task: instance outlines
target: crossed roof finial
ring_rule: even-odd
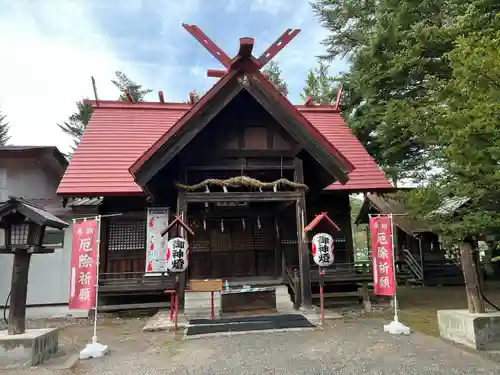
[[[264,66],[286,46],[300,31],[300,29],[288,29],[272,44],[265,51],[259,58],[255,58],[252,53],[254,42],[254,38],[245,37],[240,39],[240,44],[238,53],[234,58],[230,58],[227,54],[200,29],[195,25],[183,24],[183,27],[219,61],[227,70],[217,70],[209,69],[206,74],[210,77],[221,77],[226,74],[233,64],[241,58],[250,58],[254,63],[257,70],[259,70]]]

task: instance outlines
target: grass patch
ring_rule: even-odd
[[[439,331],[437,323],[437,311],[444,309],[467,309],[467,304],[466,295],[464,286],[443,287],[426,287],[422,288],[402,287],[398,288],[399,312],[400,321],[409,326],[411,330],[433,336],[439,336]],[[488,284],[485,289],[485,295],[491,302],[500,307],[500,284]],[[367,313],[365,316],[383,321],[388,321],[392,320],[394,314],[392,309],[384,311]]]

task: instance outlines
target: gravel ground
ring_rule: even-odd
[[[74,370],[56,371],[47,367],[28,370],[1,370],[2,375],[47,374],[107,375],[206,374],[256,375],[263,374],[357,374],[411,375],[430,374],[456,375],[500,374],[500,363],[488,360],[485,356],[462,349],[435,338],[416,333],[409,336],[392,336],[383,332],[382,325],[364,318],[347,321],[335,321],[323,330],[265,333],[212,337],[184,340],[169,333],[141,333],[143,319],[109,319],[101,320],[99,341],[110,345],[111,352],[105,358],[80,362]],[[61,333],[64,350],[73,350],[87,342],[91,335],[91,325],[80,323],[76,325],[68,325]]]

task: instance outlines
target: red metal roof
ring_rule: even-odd
[[[129,171],[130,167],[192,107],[188,104],[168,103],[133,103],[117,101],[99,101],[99,107],[95,107],[95,102],[91,102],[94,106],[94,112],[90,122],[58,188],[57,193],[66,196],[105,196],[143,194],[142,190],[135,182]],[[330,190],[355,191],[370,191],[393,188],[386,177],[376,165],[374,160],[347,127],[341,116],[330,108],[295,106],[309,122],[339,151],[354,165],[355,169],[349,176],[349,181],[344,185],[336,183],[326,189]]]
[[[328,216],[327,212],[322,212],[320,215],[316,215],[314,219],[303,229],[303,232],[308,232],[313,230],[322,220],[326,220],[327,224],[328,223],[336,230],[340,232],[341,230],[335,222]]]
[[[347,158],[355,167],[354,171],[349,174],[349,181],[344,185],[337,182],[329,186],[326,190],[346,190],[354,192],[385,190],[394,188],[385,175],[376,164],[374,159],[370,156],[358,139],[354,136],[339,113],[332,111],[326,111],[318,107],[297,106],[304,116]]]

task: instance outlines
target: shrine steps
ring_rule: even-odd
[[[184,314],[188,320],[197,319],[209,319],[211,316],[211,297],[210,292],[189,292],[185,294]],[[292,301],[286,285],[277,285],[263,288],[267,291],[273,292],[275,301],[271,306],[268,301],[264,303],[260,303],[258,296],[255,293],[255,305],[248,309],[248,312],[251,313],[251,309],[260,310],[274,310],[276,313],[281,314],[290,313],[294,311]],[[217,319],[221,317],[222,303],[222,293],[218,292],[214,292],[214,317]],[[248,293],[250,304],[252,303],[252,293]],[[232,308],[231,310],[225,308],[225,311],[235,312]]]

